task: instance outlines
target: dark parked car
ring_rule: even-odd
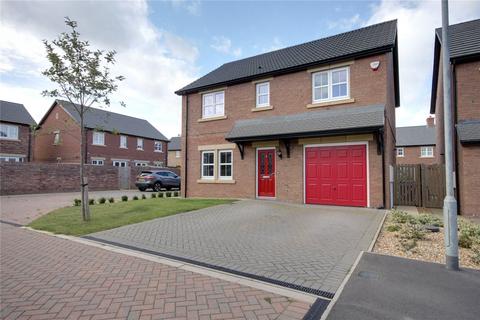
[[[159,191],[164,188],[168,190],[175,188],[180,188],[180,177],[174,173],[170,171],[166,170],[153,170],[151,171],[142,171],[137,177],[135,184],[137,188],[141,191],[145,191],[146,189],[151,188],[155,191]]]

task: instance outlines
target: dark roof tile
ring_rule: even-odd
[[[0,121],[10,122],[15,123],[29,125],[35,125],[36,123],[27,110],[23,104],[16,103],[0,100]]]
[[[396,147],[417,146],[428,146],[436,144],[436,134],[435,127],[419,126],[411,126],[407,127],[396,127]]]

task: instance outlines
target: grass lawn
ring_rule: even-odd
[[[221,204],[229,204],[236,200],[216,199],[192,199],[170,198],[154,198],[150,199],[131,200],[127,202],[110,203],[90,205],[91,220],[87,222],[82,220],[80,207],[67,207],[52,211],[46,215],[39,218],[28,225],[32,228],[62,234],[79,236],[131,224],[184,212],[200,209]]]

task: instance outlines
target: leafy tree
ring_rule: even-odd
[[[85,221],[90,220],[90,216],[88,196],[88,179],[85,175],[86,147],[86,130],[84,124],[84,116],[94,104],[102,103],[106,106],[110,106],[109,96],[117,90],[119,81],[125,80],[123,76],[111,76],[109,66],[115,63],[115,51],[92,50],[88,41],[80,40],[80,35],[77,31],[77,22],[66,17],[65,24],[70,29],[69,33],[64,32],[51,42],[44,40],[49,67],[41,73],[57,85],[56,89],[42,91],[43,96],[66,99],[72,104],[79,116],[81,132],[80,151],[81,156],[80,167],[80,180],[82,199],[82,216]],[[124,102],[120,102],[121,106],[125,106]]]

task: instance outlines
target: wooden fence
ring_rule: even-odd
[[[445,196],[445,166],[437,164],[433,165],[418,164],[416,165],[398,165],[395,167],[394,178],[395,205],[404,205],[422,207],[441,208],[443,205],[443,200]]]

